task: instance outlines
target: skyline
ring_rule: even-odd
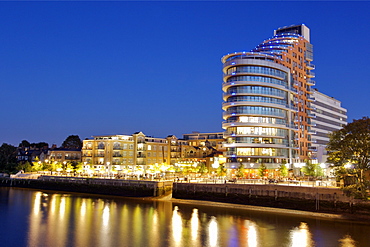
[[[341,101],[343,107],[348,110],[348,122],[370,115],[366,106],[370,105],[368,80],[370,71],[366,62],[369,52],[364,45],[369,38],[370,20],[367,14],[370,2],[0,2],[1,31],[4,35],[1,48],[0,77],[2,88],[0,96],[3,100],[0,142],[17,145],[24,139],[34,143],[43,141],[60,146],[69,135],[78,135],[83,139],[96,135],[130,134],[140,131],[149,136],[164,137],[173,134],[180,138],[185,134],[193,131],[208,132],[222,131],[222,68],[221,57],[235,51],[249,51],[264,40],[273,36],[273,31],[280,27],[303,23],[311,29],[311,42],[314,46],[315,82],[318,90]],[[278,7],[293,14],[282,15]],[[293,13],[297,9],[307,10]]]

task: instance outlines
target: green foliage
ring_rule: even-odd
[[[288,169],[286,165],[285,164],[281,164],[279,167],[280,176],[283,177],[287,177],[288,175]]]
[[[367,197],[365,188],[367,188],[369,183],[365,177],[365,172],[370,170],[370,117],[363,117],[362,119],[356,120],[348,124],[341,129],[329,134],[330,140],[327,147],[329,157],[328,158],[328,162],[334,164],[338,178],[344,177],[347,171],[355,175],[357,179],[360,193],[362,194],[362,199]],[[353,169],[344,169],[345,164],[350,164]]]
[[[62,147],[68,149],[81,149],[82,147],[82,142],[78,135],[71,135],[66,138],[66,140],[62,143]]]
[[[36,171],[42,171],[44,167],[43,168],[43,163],[36,158],[34,162],[32,162],[32,171],[38,172]]]
[[[265,164],[263,162],[258,169],[258,175],[263,178],[264,177],[268,176],[267,175],[267,168]]]
[[[78,162],[75,166],[75,172],[80,173],[84,172],[83,171],[83,163],[82,162]],[[115,165],[113,168],[115,169]]]
[[[217,171],[216,171],[218,176],[225,176],[226,174],[226,169],[224,165],[220,164],[218,168],[217,167]]]
[[[197,172],[203,175],[204,174],[208,172],[208,170],[205,163],[201,163],[198,167],[198,171]]]
[[[30,147],[31,144],[26,140],[22,140],[22,141],[19,145],[19,147]]]
[[[32,166],[28,161],[24,163],[20,163],[16,166],[16,170],[18,171],[23,170],[25,172],[31,172],[32,170]]]
[[[16,156],[17,152],[17,148],[11,145],[4,143],[0,146],[0,171],[12,171],[15,169],[17,161]]]
[[[245,168],[244,170],[244,165],[241,163],[238,168],[236,172],[236,176],[239,178],[245,177],[244,176],[244,172]]]
[[[323,176],[323,169],[317,164],[313,164],[312,162],[308,161],[306,161],[306,165],[301,168],[301,172],[305,173],[304,174],[304,175],[312,177],[318,177]]]

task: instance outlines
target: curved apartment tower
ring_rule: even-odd
[[[315,117],[311,112],[312,108],[311,104],[313,100],[311,86],[315,84],[311,79],[314,75],[311,71],[315,67],[310,63],[313,59],[312,46],[309,42],[309,30],[304,24],[277,29],[273,37],[264,41],[250,52],[238,52],[222,57],[223,67],[223,111],[223,128],[225,128],[227,168],[236,168],[243,164],[244,168],[258,168],[258,164],[264,163],[269,168],[277,168],[280,163],[288,163],[290,168],[294,168],[292,164],[298,164],[311,157],[311,133],[311,118]]]
[[[245,168],[257,168],[256,164],[264,163],[269,168],[277,168],[281,162],[291,163],[295,156],[294,143],[294,127],[293,120],[296,110],[294,106],[294,98],[295,90],[292,83],[289,69],[282,65],[277,63],[275,57],[266,54],[247,52],[241,52],[227,55],[222,58],[224,75],[223,78],[223,119],[224,117],[223,128],[226,130],[224,134],[226,141],[227,168],[236,168],[243,164]]]

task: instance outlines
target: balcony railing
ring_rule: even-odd
[[[79,157],[65,157],[65,160],[78,160],[81,158]]]
[[[307,69],[311,70],[315,69],[315,65],[310,63],[306,63],[306,65]]]
[[[113,150],[123,150],[123,147],[119,146],[113,146]]]
[[[307,77],[311,78],[315,77],[315,73],[310,71],[307,72]]]
[[[308,85],[315,86],[316,82],[314,80],[310,79],[308,79],[307,82]]]

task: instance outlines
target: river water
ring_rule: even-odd
[[[176,202],[166,201],[136,199],[72,193],[65,193],[14,188],[0,188],[0,246],[46,246],[50,247],[65,246],[141,246],[145,247],[180,246],[220,246],[277,247],[292,246],[296,247],[313,246],[333,247],[338,246],[370,246],[370,224],[300,216],[212,206],[212,202],[208,205],[186,204]]]

